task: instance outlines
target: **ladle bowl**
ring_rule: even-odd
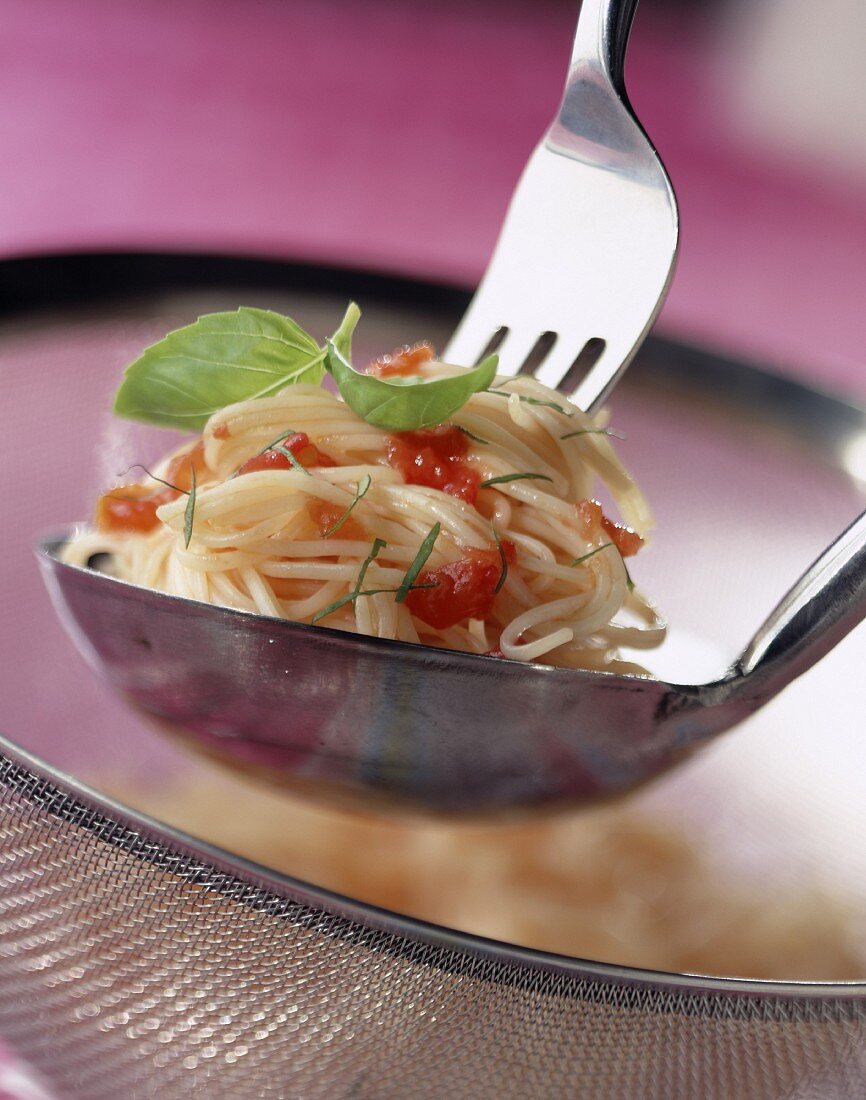
[[[66,564],[57,554],[69,533],[41,541],[37,555],[55,606],[81,653],[117,692],[209,753],[277,782],[325,796],[396,803],[434,811],[484,813],[588,800],[625,791],[669,768],[686,755],[752,713],[823,656],[866,615],[866,516],[864,512],[791,588],[723,676],[703,684],[682,684],[653,678],[561,669],[378,639],[212,606],[138,587],[92,569]]]

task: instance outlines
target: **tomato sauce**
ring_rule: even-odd
[[[178,494],[172,490],[167,489],[157,492],[146,486],[138,484],[121,485],[98,498],[95,511],[95,525],[100,532],[128,533],[147,533],[159,525],[155,510],[163,504],[177,498]]]
[[[599,526],[613,543],[623,558],[635,555],[644,544],[644,540],[632,528],[616,524],[605,515],[600,504],[594,500],[582,500],[577,506],[578,512],[588,531],[589,537],[593,537]]]
[[[197,481],[207,477],[208,470],[204,458],[204,444],[200,439],[195,445],[174,457],[168,464],[164,480],[177,488],[165,487],[157,490],[137,483],[120,486],[104,494],[98,499],[95,512],[95,521],[98,531],[121,533],[146,533],[156,528],[159,521],[155,513],[160,506],[178,498],[182,492],[190,492],[194,468]]]
[[[468,618],[485,619],[491,613],[503,567],[499,550],[480,550],[472,549],[462,558],[433,570],[422,572],[416,581],[418,585],[435,584],[435,587],[414,589],[407,595],[405,603],[412,614],[435,629],[447,629]],[[512,564],[516,556],[515,546],[510,540],[502,539],[502,547],[507,563]]]
[[[387,439],[386,451],[389,464],[401,474],[407,484],[427,486],[444,492],[472,504],[476,501],[481,480],[481,475],[465,461],[469,443],[467,435],[453,424],[444,424],[435,428],[396,433]]]
[[[335,505],[317,498],[308,500],[306,507],[308,513],[318,529],[320,536],[324,538],[327,533],[346,511]],[[364,527],[350,514],[336,533],[341,539],[356,540],[366,540],[368,535]]]
[[[276,445],[289,451],[304,468],[316,466],[333,467],[336,463],[311,443],[307,434],[303,432],[295,432]],[[247,460],[238,471],[238,476],[263,470],[283,470],[292,468],[292,463],[286,455],[272,448]]]
[[[275,577],[267,576],[266,580],[277,598],[285,600],[299,600],[306,599],[317,592],[321,584],[319,581],[296,578]]]
[[[411,347],[407,345],[394,351],[389,355],[382,356],[372,362],[367,369],[367,373],[386,379],[395,376],[408,377],[418,374],[420,367],[434,357],[434,348],[427,342],[420,342]]]
[[[166,471],[164,480],[175,486],[183,492],[189,492],[191,488],[191,472],[194,468],[197,482],[206,478],[208,470],[204,457],[204,442],[200,439],[192,448],[176,456],[170,461]]]

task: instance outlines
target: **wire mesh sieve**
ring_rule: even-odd
[[[49,777],[39,765],[7,744],[0,765],[0,863],[0,1031],[63,1097],[79,1100],[200,1095],[216,1098],[473,1098],[532,1097],[781,1099],[866,1097],[866,1001],[858,987],[801,987],[646,976],[519,951],[389,917],[232,861],[128,814],[73,785]]]

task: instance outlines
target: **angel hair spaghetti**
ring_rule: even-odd
[[[349,365],[351,334],[359,314],[353,305],[333,339],[322,348],[290,319],[259,309],[209,315],[155,345],[130,367],[115,403],[117,413],[153,423],[194,428],[202,434],[163,461],[145,481],[117,486],[98,499],[94,529],[80,532],[65,548],[65,560],[84,565],[94,553],[110,553],[114,575],[136,584],[225,607],[385,638],[569,667],[640,672],[619,657],[619,646],[649,648],[661,642],[665,625],[631,581],[624,559],[638,552],[653,521],[643,498],[616,455],[607,429],[533,378],[496,376],[495,356],[469,370],[439,362],[425,343],[384,356],[362,374]],[[604,483],[624,522],[614,523],[593,498],[597,483]],[[327,370],[338,386],[339,397],[319,384]]]

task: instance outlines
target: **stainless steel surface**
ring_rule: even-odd
[[[219,608],[141,588],[60,560],[56,552],[64,537],[43,542],[37,553],[54,604],[79,650],[115,689],[147,712],[192,736],[205,748],[278,778],[312,780],[359,796],[365,792],[438,811],[487,812],[563,801],[574,803],[627,790],[672,766],[686,753],[750,715],[817,660],[866,616],[866,513],[825,552],[782,600],[725,676],[698,686],[639,677],[565,670],[382,640]]]
[[[595,410],[611,391],[654,321],[669,286],[678,245],[678,213],[673,189],[657,153],[634,115],[625,91],[623,71],[626,44],[637,0],[583,0],[564,95],[557,117],[530,158],[513,197],[492,259],[470,307],[443,355],[452,363],[475,363],[496,333],[505,328],[509,332],[498,348],[503,374],[530,369],[540,381],[569,393],[582,409]],[[599,358],[591,365],[599,341],[605,342]]]
[[[863,983],[838,984],[726,981],[638,971],[547,955],[452,933],[351,902],[238,860],[121,808],[0,740],[0,850],[3,854],[3,890],[0,894],[0,1034],[38,1069],[55,1095],[74,1100],[209,1097],[215,1100],[302,1096],[311,1100],[469,1100],[580,1095],[605,1100],[700,1097],[704,1100],[857,1100],[862,1097],[866,1002]]]

